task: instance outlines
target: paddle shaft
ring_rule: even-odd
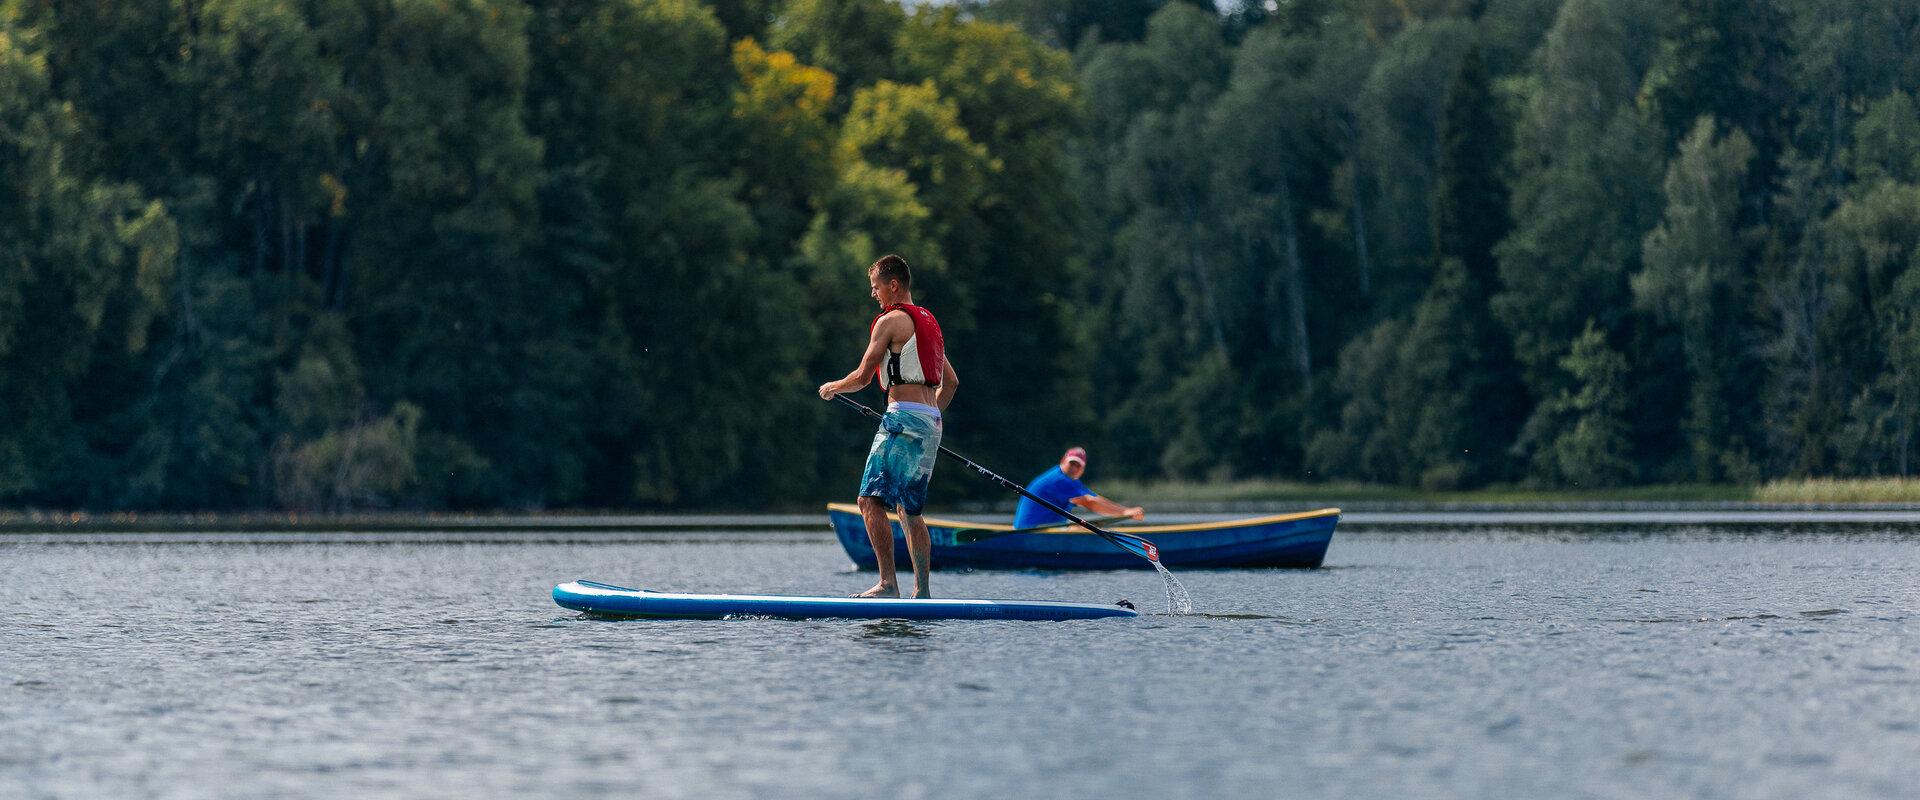
[[[1011,535],[1037,533],[1058,528],[1058,523],[1039,526],[1008,530],[1000,530],[971,528],[955,529],[954,534],[957,542],[964,539],[964,543],[971,543]],[[1123,521],[1130,518],[1125,516],[1101,516],[1089,521],[1094,524],[1101,525]]]
[[[1045,499],[1030,492],[1022,485],[1012,482],[941,444],[938,451],[1004,488],[1011,490],[1099,536],[1120,548],[1156,563],[1159,561],[1156,547],[1140,537],[1123,536],[1106,530]],[[843,395],[836,394],[834,399],[876,420],[884,419],[880,413],[869,407]]]

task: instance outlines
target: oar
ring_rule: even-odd
[[[1000,476],[971,460],[942,445],[939,452],[955,460],[984,477],[1031,500],[1099,536],[1118,547],[1155,564],[1159,564],[1158,548],[1150,542],[1140,537],[1108,531],[1047,500],[1033,494],[1024,487]],[[844,395],[834,395],[836,400],[874,419],[882,419],[882,414]]]
[[[1010,530],[979,529],[969,528],[953,530],[953,539],[958,544],[969,544],[1010,535],[1036,533],[1061,527],[1061,523],[1051,523],[1046,525]],[[1127,516],[1102,516],[1088,521],[1096,525],[1104,525],[1129,519]]]

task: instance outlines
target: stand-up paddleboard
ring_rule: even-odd
[[[963,599],[919,599],[683,594],[622,587],[582,580],[558,585],[553,589],[554,602],[563,607],[597,615],[665,619],[717,619],[729,617],[760,617],[794,619],[842,618],[939,620],[946,619],[1063,620],[1137,616],[1137,611],[1124,606],[1042,601]]]

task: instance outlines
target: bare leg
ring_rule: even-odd
[[[887,516],[887,507],[878,497],[864,496],[858,499],[858,505],[862,513],[870,544],[875,553],[880,579],[875,586],[855,596],[860,597],[899,597],[895,563],[893,530]]]
[[[914,598],[930,598],[929,577],[931,558],[931,548],[930,531],[921,516],[905,517],[904,531],[913,567],[915,581]]]

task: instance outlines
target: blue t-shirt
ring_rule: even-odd
[[[1056,465],[1027,484],[1028,491],[1054,504],[1084,517],[1071,503],[1074,498],[1096,494],[1079,481],[1067,475]],[[1013,523],[1016,528],[1042,527],[1054,524],[1067,523],[1066,519],[1027,498],[1021,497]]]

